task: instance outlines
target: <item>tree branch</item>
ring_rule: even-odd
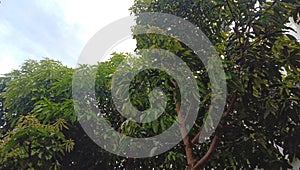
[[[185,146],[185,149],[186,157],[188,165],[188,169],[192,169],[192,168],[195,164],[198,161],[194,158],[192,144],[186,130],[185,119],[181,111],[181,104],[177,99],[177,94],[176,90],[177,84],[176,82],[172,82],[174,86],[173,96],[175,103],[178,120],[179,127],[181,135],[183,139],[183,142]]]
[[[235,92],[232,97],[230,101],[230,103],[226,111],[224,112],[223,113],[222,118],[227,117],[230,112],[232,111],[233,107],[234,104],[237,98],[237,93]],[[203,127],[203,125],[202,125],[199,130],[199,131],[194,137],[191,142],[193,144],[194,144],[198,141],[202,131]]]
[[[218,140],[220,136],[220,134],[218,133],[216,133],[207,152],[206,153],[195,165],[195,166],[191,169],[196,170],[203,168],[208,161],[217,146]],[[226,111],[224,112],[223,113],[222,118],[226,117],[233,109],[233,106],[237,99],[237,93],[234,93],[230,101],[229,106],[228,106]],[[196,143],[200,136],[201,135],[201,131],[202,127],[201,128],[197,135],[193,138],[192,143]],[[222,125],[225,122],[221,122]]]
[[[212,140],[211,144],[208,150],[204,156],[198,161],[192,169],[195,170],[197,170],[203,168],[204,166],[207,162],[213,153],[215,149],[217,146],[218,141],[219,137],[219,134],[216,134]]]

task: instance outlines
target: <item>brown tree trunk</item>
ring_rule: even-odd
[[[180,130],[181,135],[183,139],[183,141],[185,148],[186,157],[188,166],[188,170],[192,170],[193,166],[195,165],[197,161],[194,157],[193,153],[192,144],[188,135],[186,129],[185,119],[184,116],[181,111],[181,105],[179,101],[177,101],[177,92],[176,94],[177,83],[173,82],[174,88],[173,95],[176,107],[177,116],[178,118],[178,122]]]
[[[176,92],[177,84],[176,82],[172,82],[174,86],[174,88],[173,95],[176,106],[176,111],[177,113],[179,126],[185,148],[186,157],[188,166],[188,170],[198,170],[204,168],[205,165],[208,161],[212,155],[217,146],[219,137],[220,137],[220,134],[216,133],[215,134],[214,138],[212,139],[211,144],[208,150],[204,156],[199,160],[195,160],[193,153],[193,145],[198,141],[201,134],[201,131],[203,127],[201,127],[197,135],[191,140],[187,133],[185,123],[185,119],[183,114],[181,111],[181,105],[179,101],[177,101],[177,94]],[[233,106],[237,99],[237,93],[234,93],[230,100],[229,104],[227,108],[223,113],[222,118],[226,117],[233,110]],[[223,119],[220,123],[224,123]]]
[[[210,146],[208,150],[204,156],[195,164],[191,170],[198,170],[204,168],[204,167],[212,155],[217,146],[220,135],[220,134],[216,132],[214,138],[213,138]],[[232,96],[226,111],[224,112],[223,113],[222,118],[223,118],[229,115],[229,113],[233,110],[233,106],[237,99],[237,95],[235,92]],[[200,130],[196,136],[194,137],[192,141],[195,142],[198,140],[201,133],[201,128]],[[221,122],[223,124],[225,123],[223,119]]]
[[[192,144],[188,135],[186,131],[185,122],[185,120],[181,112],[180,107],[181,106],[180,103],[176,103],[176,109],[178,117],[179,126],[181,134],[183,138],[183,142],[185,146],[185,151],[188,165],[188,169],[191,170],[192,168],[195,164],[197,162],[193,155],[193,153]]]

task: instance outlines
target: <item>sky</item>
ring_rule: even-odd
[[[130,15],[129,7],[133,6],[133,0],[71,0],[53,0],[49,1],[43,0],[1,0],[0,9],[0,75],[9,72],[13,69],[17,69],[26,59],[33,59],[37,60],[45,58],[49,58],[58,60],[71,67],[75,67],[79,56],[83,48],[89,39],[100,29],[117,20]],[[111,51],[124,52],[133,52],[135,45],[135,41],[130,39],[125,41]]]
[[[117,20],[130,15],[129,7],[133,5],[133,0],[44,0],[0,0],[0,75],[8,72],[19,67],[26,59],[33,59],[38,60],[44,58],[49,58],[58,60],[71,67],[75,67],[79,56],[83,48],[89,39],[100,29]],[[116,48],[111,49],[111,52],[115,51],[120,52],[133,52],[135,45],[135,41],[130,39],[118,45]],[[300,27],[293,25],[296,31],[300,32]],[[291,33],[300,39],[299,33]]]

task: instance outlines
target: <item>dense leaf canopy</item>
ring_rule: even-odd
[[[294,37],[286,33],[292,29],[287,27],[291,17],[297,23],[299,12],[299,1],[228,1],[205,1],[201,0],[191,1],[151,1],[136,0],[132,10],[135,15],[144,12],[161,12],[175,15],[183,18],[198,26],[207,36],[215,47],[223,61],[227,76],[228,102],[229,115],[225,107],[224,118],[210,144],[194,144],[193,140],[198,132],[188,134],[189,141],[183,143],[192,148],[193,153],[185,152],[189,169],[203,167],[221,169],[232,167],[241,168],[259,168],[272,169],[281,167],[285,169],[288,165],[285,157],[292,161],[299,157],[299,89],[297,85],[300,79],[299,44]],[[138,49],[165,47],[165,43],[169,41],[160,35],[136,35]],[[167,48],[185,61],[190,62],[189,58],[193,58],[193,52],[189,53],[185,52],[190,49],[180,42],[181,46],[167,46]],[[192,68],[196,72],[206,72],[199,65]],[[208,80],[201,75],[201,82],[208,85]],[[209,107],[204,104],[203,109],[201,115]],[[279,152],[279,147],[283,148],[283,153]],[[216,152],[213,156],[210,151]],[[164,41],[153,41],[155,40],[166,40]]]

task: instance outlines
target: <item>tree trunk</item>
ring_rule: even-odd
[[[181,104],[178,100],[177,102],[177,95],[176,91],[177,83],[173,82],[174,88],[173,95],[176,106],[176,110],[178,119],[178,122],[180,130],[181,135],[183,139],[183,141],[185,148],[186,157],[188,166],[188,170],[192,170],[193,166],[195,165],[197,161],[194,157],[193,153],[192,144],[188,135],[186,129],[185,119],[181,111]]]

